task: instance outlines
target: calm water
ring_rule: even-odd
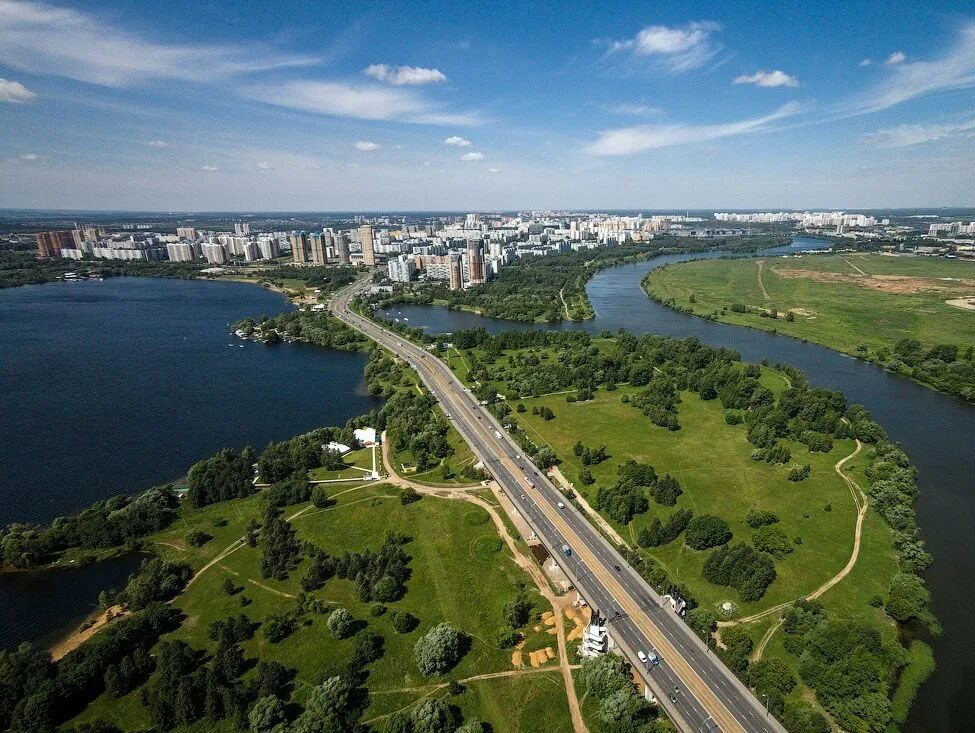
[[[225,447],[262,446],[319,426],[342,423],[381,404],[366,392],[363,375],[366,356],[298,344],[269,346],[228,337],[227,325],[248,315],[275,314],[292,307],[283,297],[248,284],[119,277],[101,282],[38,285],[0,291],[0,524],[16,521],[44,522],[115,494],[126,493],[183,476],[192,463]],[[123,581],[130,570],[118,562],[110,567],[52,574],[49,587],[39,578],[25,584],[15,575],[0,575],[0,609],[15,609],[18,621],[0,626],[0,647],[45,634],[86,609],[103,587]],[[68,613],[54,613],[48,600],[64,589],[77,599]]]
[[[735,348],[747,361],[784,361],[801,368],[815,385],[843,390],[851,401],[864,404],[894,439],[900,441],[920,471],[920,495],[916,505],[919,524],[936,562],[925,576],[933,597],[933,608],[945,628],[943,636],[933,642],[939,669],[920,692],[905,730],[916,733],[975,729],[975,711],[970,703],[970,691],[975,685],[975,634],[972,627],[972,610],[975,606],[975,545],[972,541],[975,513],[975,407],[936,392],[874,366],[821,347],[774,334],[711,322],[671,310],[648,299],[639,285],[647,271],[668,264],[702,256],[669,256],[599,272],[586,289],[598,315],[592,322],[542,326],[593,331],[625,329],[637,334],[650,332],[678,337],[694,336],[711,345]],[[432,332],[448,332],[481,325],[494,333],[508,329],[538,327],[479,317],[473,314],[426,306],[402,306],[387,310],[386,317],[407,318],[410,326],[428,326]],[[796,238],[794,249],[808,249],[815,246],[815,240]]]

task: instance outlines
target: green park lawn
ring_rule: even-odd
[[[343,456],[343,460],[348,468],[337,470],[329,470],[323,467],[313,469],[308,472],[308,478],[313,481],[320,480],[353,480],[360,479],[364,476],[366,471],[371,471],[373,466],[373,451],[371,447],[366,447],[348,453]],[[381,457],[377,449],[376,457],[377,469],[381,465]]]
[[[334,555],[353,550],[378,549],[388,531],[403,532],[412,538],[404,550],[412,557],[406,595],[388,608],[408,611],[421,620],[418,628],[407,634],[396,633],[387,614],[377,618],[370,615],[371,604],[361,602],[352,581],[333,578],[312,595],[332,606],[346,608],[369,629],[385,638],[385,656],[369,666],[368,689],[374,693],[364,719],[383,715],[420,699],[424,692],[394,692],[487,673],[512,671],[511,651],[499,648],[493,640],[502,623],[502,606],[525,584],[539,611],[549,610],[526,574],[515,564],[485,511],[466,502],[428,497],[405,506],[399,502],[397,489],[387,484],[369,485],[334,490],[335,505],[321,510],[307,503],[284,509],[287,517],[303,512],[291,521],[299,536]],[[164,638],[185,640],[192,646],[213,652],[215,645],[205,634],[210,622],[242,613],[259,622],[270,613],[293,608],[307,559],[284,581],[264,579],[260,573],[260,550],[244,546],[208,569],[174,603],[186,616],[180,628]],[[243,534],[248,521],[261,515],[260,495],[194,510],[184,509],[181,521],[152,538],[164,557],[187,560],[197,571]],[[350,659],[355,637],[338,641],[326,630],[326,616],[312,613],[295,634],[276,644],[267,643],[260,630],[243,645],[246,657],[278,662],[297,670],[294,698],[298,700]],[[468,714],[491,723],[497,731],[533,730],[524,721],[536,707],[547,716],[568,716],[565,692],[556,672],[557,685],[519,678],[470,682],[470,690],[451,700]],[[412,648],[418,637],[443,620],[470,635],[471,648],[455,668],[443,678],[426,678],[417,671]],[[149,726],[150,721],[135,692],[117,700],[102,695],[72,723],[104,717],[128,731]],[[184,533],[198,527],[214,537],[202,547],[185,550]],[[525,630],[529,649],[555,643],[551,636],[535,633],[530,624]],[[231,730],[228,720],[220,727],[204,722],[189,730]],[[232,597],[225,593],[224,584],[227,577],[244,590]],[[252,601],[242,608],[241,595]]]
[[[693,551],[679,539],[665,546],[645,550],[665,568],[674,580],[687,585],[702,605],[717,606],[729,599],[736,607],[736,615],[747,615],[810,593],[844,567],[852,552],[856,510],[846,483],[834,472],[834,463],[854,450],[854,441],[836,440],[830,454],[810,453],[801,442],[782,441],[792,452],[792,464],[810,464],[813,474],[799,484],[787,481],[789,466],[773,466],[751,460],[752,445],[746,441],[744,425],[730,426],[724,422],[725,411],[718,401],[702,401],[696,394],[683,391],[678,409],[681,429],[673,432],[653,425],[639,410],[621,402],[625,387],[613,392],[599,390],[591,402],[569,403],[559,396],[520,400],[530,409],[516,417],[534,443],[551,446],[562,461],[561,470],[587,500],[594,503],[597,486],[614,483],[617,465],[630,458],[653,465],[659,476],[670,472],[685,490],[674,508],[650,503],[650,510],[623,527],[609,520],[626,540],[635,546],[638,531],[656,517],[664,521],[677,509],[691,509],[696,515],[714,514],[728,521],[735,542],[750,542],[753,531],[744,520],[751,508],[770,510],[780,518],[778,526],[791,538],[802,538],[791,554],[776,562],[777,578],[759,602],[742,603],[733,589],[712,584],[701,578],[701,570],[710,551]],[[867,605],[873,595],[882,595],[895,568],[889,532],[879,517],[870,514],[859,559],[851,577],[834,587],[823,599],[828,606],[836,606],[845,617],[875,611]],[[606,446],[610,459],[590,468],[596,483],[586,487],[579,480],[582,463],[572,450],[578,440],[589,447]],[[548,406],[557,417],[548,421],[531,414],[531,406]],[[867,461],[852,459],[854,475]]]
[[[847,354],[865,354],[863,346],[872,353],[903,338],[914,338],[925,345],[956,344],[963,348],[975,343],[975,312],[947,305],[946,300],[975,294],[975,286],[962,281],[975,281],[975,263],[933,258],[852,253],[839,255],[814,255],[764,258],[760,276],[768,298],[760,287],[757,259],[707,260],[676,264],[652,271],[643,282],[646,290],[663,301],[673,299],[676,305],[703,316],[713,315],[722,322],[768,330],[819,343]],[[775,308],[781,316],[775,320],[756,313],[737,313],[727,309],[735,303],[759,309]],[[911,284],[904,278],[918,278],[910,292],[892,292]],[[796,319],[789,323],[783,316],[792,309]],[[821,282],[823,276],[840,277],[841,281]],[[782,276],[791,271],[802,276]],[[869,281],[876,287],[862,286]]]

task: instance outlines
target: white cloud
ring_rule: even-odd
[[[903,63],[907,58],[905,53],[901,51],[894,52],[886,59],[885,64],[889,66],[894,66]]]
[[[90,15],[73,9],[25,0],[0,0],[0,64],[31,72],[54,75],[107,86],[122,86],[143,81],[149,78],[166,78],[193,81],[204,81],[260,71],[312,64],[316,59],[269,52],[268,50],[216,45],[187,45],[163,44],[107,24]]]
[[[33,153],[27,153],[19,156],[21,160],[28,161],[35,161],[40,159],[40,155]]]
[[[679,124],[657,125],[643,125],[609,130],[601,132],[598,139],[587,148],[588,153],[601,156],[627,155],[665,147],[685,145],[756,132],[766,129],[770,123],[795,114],[799,108],[797,104],[791,103],[766,116],[731,123],[702,125]]]
[[[454,135],[449,137],[444,140],[445,145],[461,147],[469,147],[472,145],[471,141],[459,136]]]
[[[682,72],[692,70],[703,66],[721,50],[722,46],[711,38],[711,34],[721,29],[720,24],[708,21],[691,23],[681,27],[656,25],[644,27],[634,38],[611,43],[610,52],[626,51],[641,57],[651,57],[667,70],[674,72]]]
[[[461,161],[483,161],[485,158],[484,154],[480,152],[470,152],[461,156]]]
[[[254,99],[278,106],[334,116],[373,120],[391,120],[420,124],[455,125],[475,125],[481,122],[475,115],[441,112],[425,99],[410,91],[372,85],[354,86],[339,82],[329,82],[306,80],[296,80],[280,84],[252,86],[243,91]]]
[[[849,114],[862,114],[883,110],[923,95],[941,91],[975,87],[975,20],[963,26],[958,39],[942,57],[931,60],[905,61],[892,67],[886,79],[864,93],[854,97],[840,107],[840,111]]]
[[[354,143],[355,148],[360,151],[373,151],[378,150],[381,146],[374,142],[361,140]]]
[[[873,65],[873,60],[870,58],[864,58],[859,62],[859,66],[862,67],[867,67]]]
[[[271,163],[266,161],[261,161],[256,164],[256,167],[258,170],[267,171],[273,170],[273,167]]]
[[[758,71],[751,75],[742,75],[737,77],[733,80],[733,84],[753,84],[760,87],[798,87],[799,83],[798,79],[780,70],[769,71]]]
[[[219,170],[219,167],[211,165],[205,165],[201,166],[200,170],[208,172],[214,172]]]
[[[165,141],[156,139],[158,140],[150,140],[145,143],[147,146],[155,148],[164,148],[168,146],[168,143]]]
[[[362,72],[376,79],[395,85],[419,85],[446,81],[447,77],[443,73],[436,69],[408,66],[392,66],[385,64],[372,64]]]
[[[906,124],[879,130],[862,136],[863,143],[880,148],[897,148],[940,141],[958,137],[975,130],[975,119],[966,121],[954,123],[932,124]]]
[[[0,101],[15,104],[24,104],[32,102],[37,98],[37,94],[30,90],[20,83],[15,81],[0,78]]]
[[[487,168],[488,172],[492,174],[496,174],[501,172],[501,170],[497,168]]]
[[[625,102],[614,105],[604,106],[603,109],[608,112],[619,114],[638,116],[659,114],[663,111],[659,108],[643,103],[629,103]]]

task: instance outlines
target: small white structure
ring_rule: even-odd
[[[323,449],[329,451],[334,451],[340,454],[340,455],[344,455],[352,450],[349,446],[339,443],[335,441],[331,441],[323,446]]]
[[[372,446],[377,444],[376,428],[361,428],[354,430],[354,437],[359,444],[364,447]]]
[[[607,631],[606,620],[594,608],[590,622],[583,631],[580,653],[584,658],[596,657],[611,651],[615,646]]]

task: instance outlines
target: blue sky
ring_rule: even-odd
[[[747,207],[771,208],[975,205],[975,7],[951,2],[653,3],[350,3],[237,0],[75,1],[63,4],[0,0],[0,207],[292,210]]]

